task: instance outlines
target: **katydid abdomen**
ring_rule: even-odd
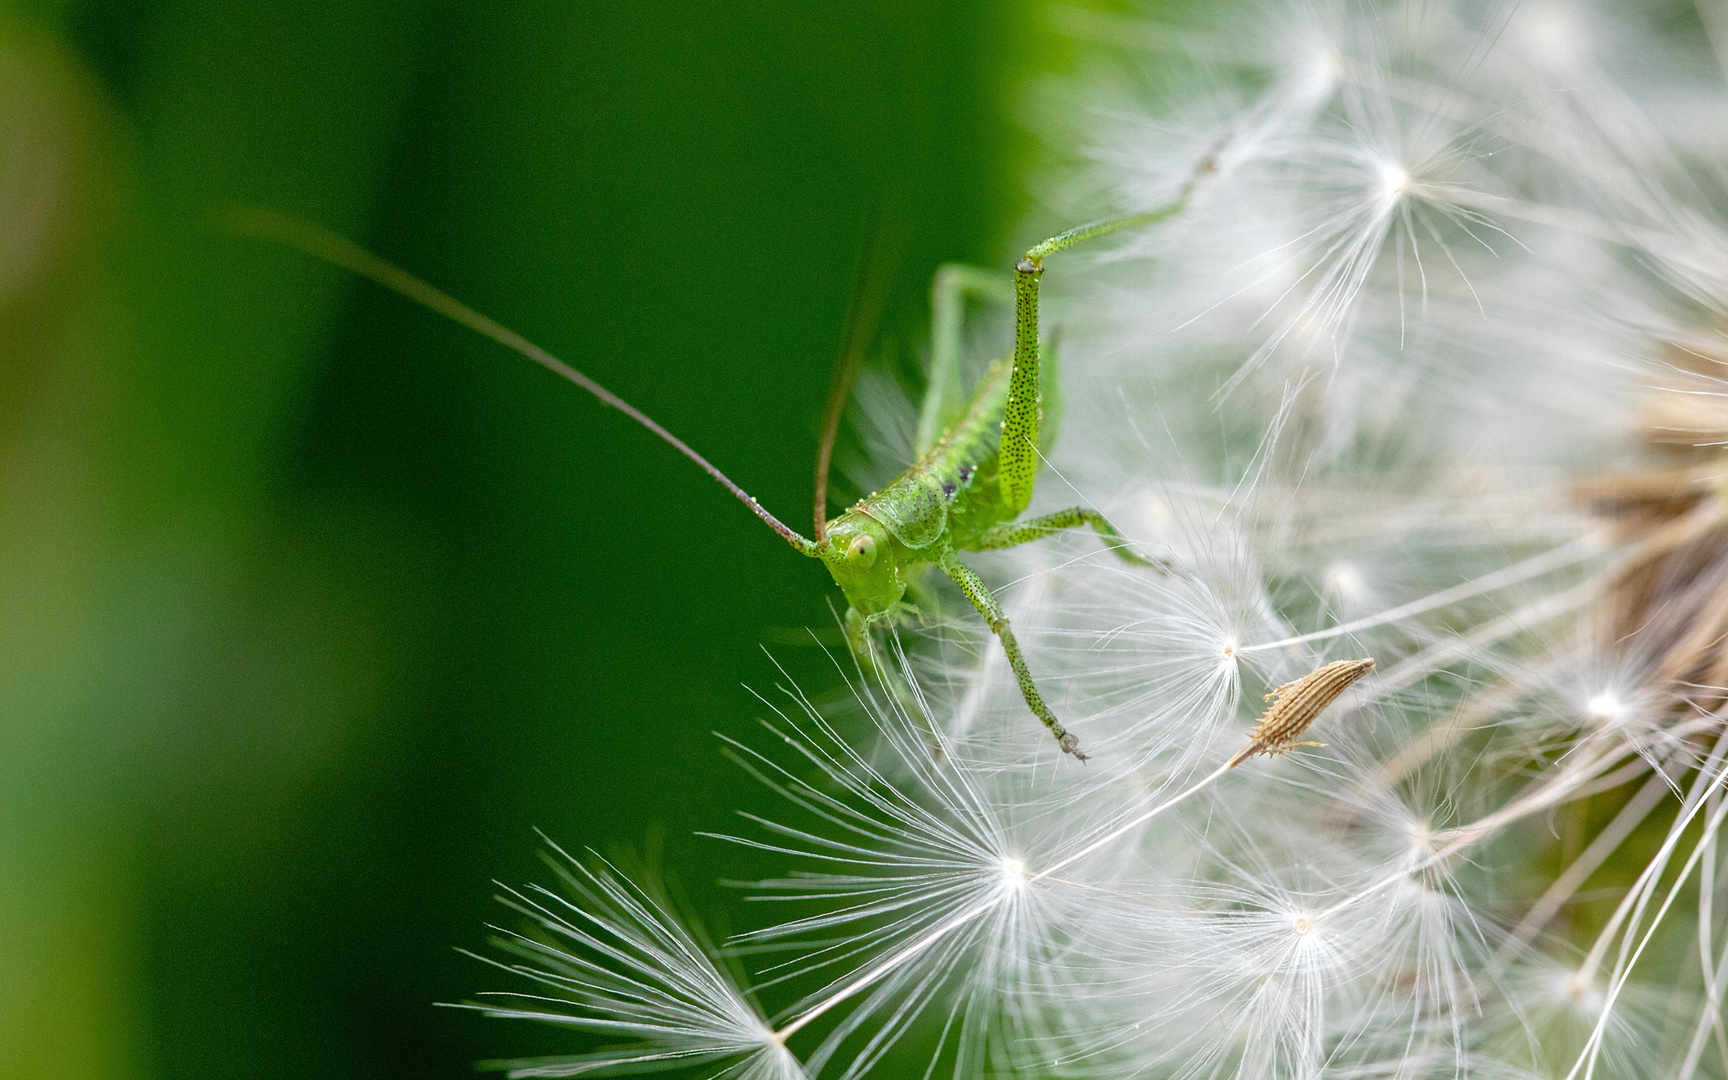
[[[923,458],[882,489],[859,501],[851,510],[864,513],[881,523],[903,546],[916,552],[941,545],[970,551],[985,530],[1016,515],[1002,503],[998,482],[998,461],[1003,410],[1007,395],[1009,364],[997,360],[981,378],[965,415]]]

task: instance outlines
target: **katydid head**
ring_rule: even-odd
[[[823,540],[817,553],[852,606],[865,616],[889,612],[901,599],[907,589],[899,569],[895,543],[886,528],[864,511],[853,508],[826,527]]]

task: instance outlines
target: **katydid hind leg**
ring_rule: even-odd
[[[960,588],[1001,643],[1027,706],[1049,730],[1062,750],[1082,761],[1087,760],[1087,755],[1080,751],[1077,737],[1066,729],[1042,699],[1003,609],[976,574],[949,551],[940,556],[939,565]]]
[[[1040,383],[1040,351],[1038,312],[1039,281],[1043,272],[1042,265],[1028,258],[1020,261],[1015,270],[1015,342],[1007,397],[1002,420],[998,476],[999,489],[1009,513],[1016,515],[1029,505],[1039,463]]]
[[[1041,344],[1039,381],[1040,407],[1038,447],[1041,461],[1053,451],[1057,443],[1065,406],[1060,377],[1060,334],[1058,329],[1053,329],[1047,340]]]
[[[1016,514],[1029,505],[1040,457],[1039,292],[1044,258],[1074,245],[1126,229],[1137,228],[1171,218],[1183,212],[1200,181],[1217,171],[1217,159],[1228,139],[1227,135],[1208,151],[1170,202],[1151,210],[1091,222],[1052,236],[1029,249],[1015,267],[1015,332],[1013,362],[1008,399],[1004,411],[1000,452],[999,485],[1006,504]]]
[[[961,368],[966,303],[968,299],[1012,303],[1012,289],[1000,272],[962,264],[954,263],[941,266],[933,278],[931,289],[932,330],[930,369],[927,390],[921,407],[914,448],[916,457],[922,457],[963,414],[967,404]]]

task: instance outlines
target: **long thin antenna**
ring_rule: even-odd
[[[814,501],[814,534],[816,542],[822,542],[826,536],[827,491],[832,455],[840,421],[860,367],[878,328],[892,273],[888,234],[890,223],[886,212],[878,211],[868,226],[854,281],[839,352],[821,426],[815,468]]]
[[[760,519],[802,554],[817,555],[817,545],[786,526],[703,456],[638,409],[540,347],[403,270],[342,237],[320,227],[264,208],[247,205],[227,208],[221,216],[224,227],[236,234],[277,241],[350,271],[449,318],[530,359],[594,395],[599,401],[626,414],[683,454],[750,508]]]

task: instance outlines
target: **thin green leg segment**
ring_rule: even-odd
[[[1116,555],[1127,563],[1167,571],[1168,567],[1163,562],[1146,559],[1131,549],[1126,538],[1100,513],[1091,509],[1076,507],[1025,521],[1001,523],[984,532],[977,550],[991,550],[1011,547],[1045,538],[1058,532],[1089,525]]]
[[[853,607],[848,607],[844,617],[844,625],[848,644],[854,657],[868,674],[876,675],[873,653],[869,646],[868,633],[868,621]]]
[[[1037,688],[1004,612],[993,596],[973,571],[962,563],[951,550],[943,553],[937,564],[961,589],[999,640],[1009,661],[1026,704],[1051,732],[1061,749],[1083,761],[1088,757],[1078,749],[1078,738],[1067,731],[1043,700]]]
[[[1039,462],[1037,457],[1040,411],[1039,384],[1038,297],[1042,267],[1029,256],[1017,264],[1015,274],[1015,347],[1008,396],[1004,410],[999,455],[999,490],[1010,513],[1018,514],[1029,504]]]
[[[1198,164],[1171,202],[1149,211],[1092,222],[1053,236],[1030,248],[1016,266],[1014,283],[1016,314],[1015,343],[1009,393],[1003,419],[999,467],[1000,490],[1007,506],[1016,514],[1029,504],[1038,466],[1039,430],[1039,335],[1038,298],[1044,258],[1069,246],[1117,231],[1147,225],[1169,218],[1184,210],[1199,181],[1216,170],[1216,157],[1223,144],[1222,139]]]
[[[1040,407],[1039,386],[1040,355],[1038,301],[1044,257],[1085,240],[1127,228],[1153,223],[1175,214],[1185,203],[1192,180],[1178,201],[1152,211],[1091,223],[1049,238],[1028,251],[1015,267],[1015,343],[1009,391],[1003,417],[999,459],[999,484],[1006,506],[1017,514],[1029,504],[1038,467]]]
[[[964,411],[966,402],[960,367],[966,301],[970,299],[1006,303],[1013,300],[1012,291],[997,271],[961,264],[946,264],[937,270],[931,285],[932,331],[932,348],[928,387],[921,409],[914,451],[920,458],[938,442],[944,429],[952,425]]]
[[[923,732],[931,752],[938,761],[944,756],[941,742],[922,704],[904,679],[889,665],[878,662],[870,641],[870,626],[878,620],[860,614],[856,608],[848,607],[844,621],[848,644],[856,660],[866,676],[874,678],[895,695],[906,715],[914,720]]]

